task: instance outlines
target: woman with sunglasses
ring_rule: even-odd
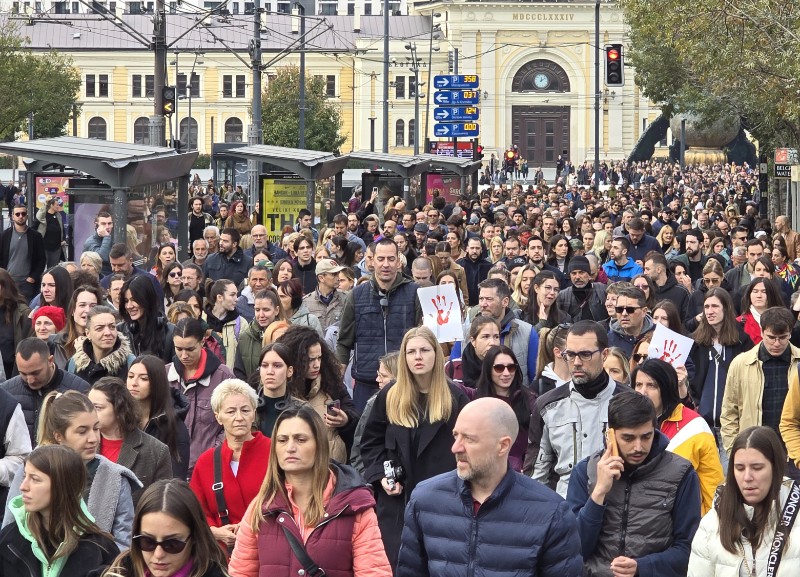
[[[183,284],[181,279],[183,271],[183,265],[178,262],[173,262],[166,267],[161,278],[161,284],[164,295],[164,306],[165,310],[175,301],[175,297],[183,288]]]
[[[688,317],[684,323],[688,331],[692,331],[696,329],[702,317],[703,303],[708,290],[715,287],[721,287],[730,293],[730,287],[724,275],[724,268],[717,258],[709,258],[702,270],[702,277],[694,284],[693,291],[690,295]]]
[[[69,448],[56,445],[45,445],[37,448],[29,455],[20,474],[23,478],[20,485],[21,494],[10,500],[8,506],[14,521],[0,532],[0,574],[4,577],[28,575],[57,575],[61,577],[85,577],[93,568],[107,566],[119,552],[111,536],[96,524],[86,510],[81,496],[88,475],[79,455]]]
[[[468,401],[466,394],[458,387],[448,382],[443,369],[443,354],[434,334],[427,327],[415,327],[406,332],[401,344],[396,381],[379,392],[362,436],[361,455],[365,468],[365,479],[375,487],[377,498],[377,511],[386,553],[391,563],[396,564],[403,522],[403,512],[409,496],[418,483],[438,474],[455,469],[455,460],[451,452],[453,428],[459,412]],[[389,474],[390,469],[385,466],[385,461],[390,461],[397,478]]]
[[[186,479],[188,474],[189,450],[190,443],[188,430],[183,420],[189,408],[188,400],[175,389],[170,388],[163,362],[153,355],[143,355],[135,359],[128,369],[126,387],[137,405],[138,426],[147,434],[159,440],[167,446],[171,459],[172,473],[175,478]]]
[[[180,480],[162,480],[147,488],[140,499],[133,522],[133,537],[130,548],[115,559],[110,567],[103,573],[103,577],[227,577],[225,553],[216,542],[204,517],[199,502],[187,483]]]
[[[375,512],[375,501],[371,491],[352,467],[340,464],[330,458],[326,427],[314,409],[304,404],[299,407],[285,410],[277,420],[270,450],[266,476],[258,494],[248,508],[240,525],[230,563],[230,574],[239,577],[287,577],[314,573],[311,569],[312,563],[329,575],[352,575],[356,577],[390,577],[392,572],[384,552]]]
[[[467,344],[463,347],[461,357],[449,359],[444,367],[446,376],[455,383],[464,385],[467,389],[474,389],[480,376],[483,360],[486,353],[491,347],[500,344],[500,326],[492,317],[478,315],[470,324]]]
[[[124,550],[130,545],[133,511],[132,490],[141,487],[141,483],[130,470],[107,459],[98,453],[100,438],[100,425],[96,409],[90,399],[84,394],[77,391],[68,391],[64,393],[51,392],[44,399],[40,411],[38,429],[36,438],[40,446],[47,445],[62,445],[76,452],[81,458],[88,474],[84,478],[83,492],[87,510],[99,528],[111,534],[119,549]],[[20,466],[9,488],[9,502],[21,492],[21,484],[25,476]],[[7,509],[3,522],[4,526],[14,521],[11,512]]]
[[[521,473],[528,442],[528,433],[531,416],[536,396],[529,388],[522,386],[522,375],[516,357],[511,349],[503,345],[491,347],[484,358],[481,374],[477,384],[475,398],[490,397],[498,398],[508,403],[515,413],[519,427],[519,432],[509,452],[509,466],[515,470]]]
[[[267,471],[267,460],[270,450],[270,439],[258,431],[253,431],[258,401],[258,396],[251,386],[239,379],[227,379],[217,387],[211,397],[211,406],[217,420],[223,427],[225,436],[222,445],[209,449],[199,457],[191,478],[190,485],[199,499],[207,521],[215,538],[228,549],[232,549],[238,528],[247,507],[257,495]]]
[[[646,359],[633,370],[631,378],[634,390],[650,399],[656,410],[658,427],[671,441],[668,450],[690,461],[700,480],[701,512],[704,515],[710,510],[717,487],[725,481],[713,433],[704,420],[698,413],[682,404],[679,391],[678,375],[671,365],[660,359]]]

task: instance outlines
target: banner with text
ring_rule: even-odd
[[[302,179],[283,178],[279,179],[269,178],[262,178],[262,197],[261,208],[263,216],[263,221],[266,228],[269,240],[279,244],[283,234],[283,228],[287,226],[292,227],[296,224],[298,212],[306,206],[306,182]]]

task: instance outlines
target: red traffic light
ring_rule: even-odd
[[[619,60],[620,56],[620,52],[616,49],[612,48],[608,50],[607,55],[609,60]]]
[[[511,160],[515,158],[515,154],[514,151],[510,150],[509,150],[507,151],[506,151],[505,155],[507,159]]]
[[[477,151],[478,153],[482,153],[484,148],[482,145],[478,145],[477,147]]]

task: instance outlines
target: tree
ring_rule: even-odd
[[[720,117],[733,115],[741,117],[746,127],[767,150],[777,145],[800,144],[800,61],[796,56],[800,45],[800,4],[780,0],[620,0],[630,31],[630,48],[627,57],[636,70],[636,81],[648,98],[661,105],[667,115],[677,112],[693,112],[710,121]]]
[[[262,96],[262,121],[264,129],[264,142],[269,145],[295,148],[299,147],[299,71],[297,67],[290,66],[279,68],[275,77],[271,79]],[[310,150],[326,151],[333,153],[337,152],[347,139],[339,132],[342,124],[340,111],[334,103],[328,101],[325,96],[325,84],[321,79],[307,77],[305,95],[305,147]]]
[[[22,39],[14,22],[8,21],[0,27],[0,125],[0,140],[14,140],[16,133],[27,129],[28,113],[34,113],[34,135],[38,138],[64,135],[67,123],[76,101],[81,82],[80,73],[72,64],[71,59],[53,50],[42,54],[35,54],[27,47],[27,39]]]

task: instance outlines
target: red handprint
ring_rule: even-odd
[[[437,325],[445,325],[449,320],[450,313],[452,309],[453,303],[449,303],[449,308],[445,295],[437,295],[435,298],[431,299],[437,311]],[[444,307],[448,307],[446,311]]]
[[[659,351],[658,347],[656,347],[656,353],[660,356],[656,357],[666,362],[671,364],[677,362],[681,355],[677,354],[678,344],[674,340],[670,340],[665,342],[664,351]]]

